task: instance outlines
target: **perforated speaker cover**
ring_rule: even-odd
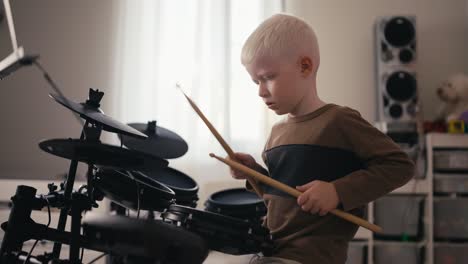
[[[398,71],[391,74],[388,79],[386,83],[386,87],[387,93],[391,99],[398,101],[406,101],[411,99],[415,95],[416,91],[416,81],[413,75],[407,72],[402,71]]]
[[[409,44],[414,39],[415,35],[415,29],[411,21],[404,17],[396,17],[392,19],[385,25],[384,32],[385,39],[392,45],[398,47],[404,46]]]

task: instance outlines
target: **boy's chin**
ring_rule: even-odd
[[[280,109],[273,109],[271,110],[275,112],[275,114],[279,115],[283,115],[288,114],[288,112]]]

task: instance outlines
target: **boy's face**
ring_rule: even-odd
[[[244,66],[254,82],[258,87],[258,94],[263,100],[266,105],[278,115],[289,114],[295,115],[295,112],[310,87],[307,86],[306,81],[306,77],[301,72],[301,67],[299,62],[295,63],[294,61],[285,62],[271,57],[262,57],[256,59],[251,63]]]

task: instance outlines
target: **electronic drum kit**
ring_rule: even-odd
[[[272,252],[272,244],[269,231],[260,224],[267,211],[262,200],[244,189],[230,189],[217,192],[211,195],[205,204],[205,210],[196,209],[198,198],[198,184],[194,179],[182,172],[170,167],[167,159],[180,157],[188,151],[188,145],[179,135],[167,129],[157,126],[156,122],[124,124],[104,114],[99,105],[104,93],[90,88],[89,99],[82,103],[76,103],[62,96],[51,94],[53,100],[77,114],[84,120],[83,128],[79,139],[51,139],[40,142],[39,147],[47,153],[70,160],[70,167],[66,178],[60,188],[49,183],[49,193],[38,195],[35,188],[22,185],[17,187],[16,193],[11,200],[11,209],[8,221],[1,225],[5,232],[0,251],[0,263],[82,263],[82,249],[88,249],[102,252],[109,255],[110,263],[202,263],[207,257],[210,250],[236,255]],[[31,211],[46,208],[60,208],[58,226],[54,228],[34,222],[31,218]],[[53,251],[42,255],[34,256],[22,251],[23,243],[28,240],[45,240],[54,242]],[[86,184],[75,191],[74,185],[78,162],[87,164]],[[122,146],[106,145],[99,140],[102,130],[118,134]],[[110,199],[112,212],[99,214],[93,211],[105,197]],[[63,243],[69,245],[69,259],[59,259]],[[64,231],[69,214],[71,218],[71,231]],[[140,217],[140,210],[148,211],[147,217]],[[132,210],[138,212],[136,217],[126,213]]]

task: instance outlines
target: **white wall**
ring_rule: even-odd
[[[370,121],[375,120],[376,107],[374,77],[374,42],[373,27],[376,16],[405,14],[416,15],[417,47],[418,64],[417,77],[420,95],[423,106],[423,114],[426,119],[433,119],[439,101],[436,97],[435,90],[438,84],[449,75],[456,72],[464,72],[468,74],[468,16],[466,0],[452,0],[448,1],[438,0],[361,0],[349,1],[327,0],[286,0],[286,12],[302,17],[312,25],[318,36],[321,53],[321,67],[319,71],[318,84],[319,93],[327,101],[353,107],[360,111],[362,115]]]

